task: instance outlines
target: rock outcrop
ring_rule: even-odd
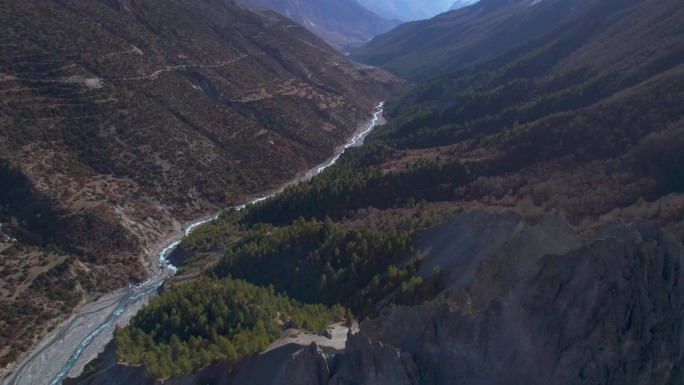
[[[379,341],[372,341],[366,334],[349,335],[347,342],[345,354],[337,357],[340,370],[335,374],[329,382],[322,382],[321,384],[341,385],[352,384],[399,385],[408,385],[418,383],[418,368],[409,353],[403,352],[399,349],[385,344]]]
[[[639,221],[632,224],[614,226],[598,239],[563,255],[546,255],[536,262],[516,285],[505,295],[495,298],[484,308],[458,309],[449,301],[410,308],[397,308],[363,324],[359,334],[350,339],[340,367],[332,373],[332,384],[402,383],[413,384],[661,384],[679,384],[682,380],[682,308],[684,296],[682,285],[682,247],[674,238],[662,232],[652,223]],[[418,375],[396,371],[377,371],[376,368],[407,367],[415,365]],[[370,348],[357,348],[359,340],[369,340]],[[394,355],[382,354],[389,349],[394,349]],[[367,362],[366,366],[358,366],[360,360]],[[373,372],[378,378],[368,377]]]
[[[286,385],[315,385],[327,383],[329,376],[329,368],[326,359],[327,357],[313,341],[307,350],[302,351],[298,354],[287,364],[286,373]]]

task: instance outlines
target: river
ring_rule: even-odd
[[[111,339],[116,326],[125,326],[141,307],[142,308],[167,278],[175,274],[176,268],[166,259],[180,242],[180,237],[161,248],[158,254],[159,267],[153,277],[141,284],[117,290],[83,306],[80,310],[42,340],[31,353],[3,383],[5,385],[58,385],[66,376],[75,377],[81,373],[85,364],[95,358],[98,354]],[[339,158],[348,148],[362,145],[365,137],[378,125],[383,123],[383,102],[375,107],[372,119],[361,126],[347,143],[337,148],[334,155],[323,163],[302,174],[284,186],[307,180],[320,173],[337,162]],[[218,214],[212,217],[202,219],[188,225],[183,232],[187,236],[197,227],[217,218]],[[277,192],[254,199],[250,204],[258,202],[278,194],[282,189]],[[234,207],[238,209],[244,208],[246,204]]]

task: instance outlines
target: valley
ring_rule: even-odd
[[[168,262],[168,257],[181,241],[176,239],[166,244],[156,252],[159,261],[156,274],[144,282],[129,288],[116,291],[88,304],[43,340],[41,344],[8,378],[4,383],[8,385],[33,384],[59,384],[66,376],[75,377],[81,374],[84,366],[96,357],[112,337],[115,326],[125,326],[136,313],[168,278],[172,277],[177,268]],[[374,114],[370,121],[360,126],[349,140],[337,150],[333,157],[305,172],[301,176],[286,185],[290,185],[308,180],[333,165],[347,149],[361,145],[364,139],[382,119],[382,102],[375,107]],[[218,218],[217,216],[197,221],[186,226],[182,234],[187,238],[195,228]],[[240,209],[264,200],[264,197],[259,197],[246,204],[234,207]],[[70,356],[64,352],[73,352]],[[267,196],[275,196],[276,192]]]
[[[677,0],[504,0],[488,0],[394,28],[351,54],[354,63],[301,27],[270,11],[250,11],[223,1],[171,2],[163,10],[146,3],[93,0],[82,10],[70,2],[54,2],[80,17],[111,23],[107,31],[128,41],[89,64],[69,53],[57,69],[15,56],[0,70],[7,93],[34,92],[33,85],[66,87],[103,100],[119,99],[116,112],[72,106],[41,115],[47,101],[89,102],[90,98],[49,92],[40,102],[7,97],[6,104],[44,120],[67,110],[65,125],[46,126],[7,112],[2,133],[0,179],[11,187],[0,192],[2,255],[3,335],[7,361],[58,324],[74,309],[83,310],[42,345],[5,383],[126,384],[310,385],[593,384],[675,385],[684,382],[684,81],[684,9]],[[13,35],[25,46],[40,39],[27,28]],[[156,268],[165,257],[178,269]],[[76,124],[82,113],[94,113],[85,124]],[[302,1],[298,13],[318,3]],[[80,66],[90,73],[63,73]],[[91,130],[73,140],[71,131]],[[17,320],[33,325],[26,333]],[[137,100],[122,104],[124,94]]]
[[[379,69],[370,69],[352,62],[298,25],[277,15],[252,12],[220,1],[203,1],[188,9],[183,2],[134,4],[96,1],[81,5],[75,2],[28,1],[1,8],[0,19],[12,30],[2,36],[1,89],[0,172],[3,188],[0,192],[1,272],[0,364],[5,376],[30,348],[70,316],[73,310],[119,288],[145,281],[157,262],[153,251],[180,232],[182,224],[246,200],[258,192],[274,189],[324,160],[372,113],[374,104],[405,87],[404,82]],[[173,32],[164,26],[174,24]],[[268,24],[273,32],[261,28]]]

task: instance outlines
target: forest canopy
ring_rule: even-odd
[[[143,364],[148,378],[178,377],[216,362],[231,362],[247,355],[260,352],[280,336],[284,328],[298,328],[314,332],[322,331],[331,323],[342,321],[351,314],[340,306],[305,305],[274,292],[273,287],[264,288],[253,285],[245,281],[228,278],[218,279],[208,278],[188,284],[174,287],[152,301],[133,318],[129,326],[123,329],[117,328],[115,335],[119,358],[133,365]]]

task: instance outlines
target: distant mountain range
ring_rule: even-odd
[[[402,77],[417,82],[425,80],[431,77],[441,75],[488,60],[536,37],[541,35],[571,19],[580,16],[590,18],[603,15],[638,2],[634,0],[618,0],[607,3],[594,0],[551,0],[545,1],[523,0],[482,0],[474,5],[439,15],[431,19],[404,24],[386,34],[379,36],[363,47],[353,53],[352,58],[361,62],[382,67]]]
[[[321,0],[238,0],[239,4],[251,9],[271,9],[299,23],[332,45],[344,51],[361,46],[369,41],[374,37],[388,31],[398,25],[399,21],[386,19],[365,8],[354,0],[337,0],[333,1]]]
[[[390,19],[396,19],[404,21],[409,21],[429,18],[437,14],[449,10],[451,6],[455,4],[454,0],[358,0],[363,6],[384,17]],[[464,0],[458,0],[456,3],[462,2]]]

